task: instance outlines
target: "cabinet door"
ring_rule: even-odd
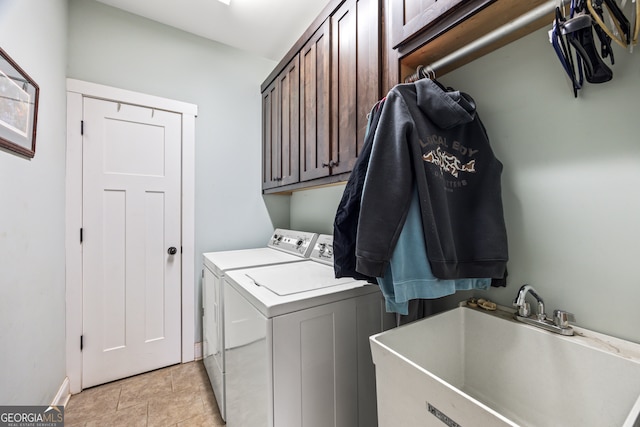
[[[391,29],[392,44],[395,49],[418,36],[421,32],[443,20],[443,19],[452,15],[457,15],[452,22],[458,22],[478,11],[495,0],[423,0],[419,1],[411,0],[388,0],[391,5],[392,18]],[[436,31],[432,36],[437,36],[437,32],[444,31],[444,29]]]
[[[274,426],[296,427],[301,426],[336,426],[353,427],[358,426],[358,356],[356,314],[356,297],[297,311],[273,318],[273,374]]]
[[[394,20],[392,36],[394,47],[409,39],[423,28],[439,18],[444,16],[458,5],[464,0],[424,0],[416,2],[415,0],[392,0],[393,21]]]
[[[300,145],[299,124],[300,122],[299,111],[300,98],[299,93],[299,58],[297,55],[282,73],[277,78],[279,90],[279,105],[280,123],[279,136],[278,177],[279,185],[283,185],[295,183],[299,181],[299,149]]]
[[[262,94],[262,118],[263,164],[263,189],[273,188],[278,185],[277,175],[278,167],[278,130],[279,126],[278,122],[279,98],[278,88],[276,79]]]
[[[330,90],[330,44],[329,19],[316,32],[300,52],[300,177],[301,181],[328,176],[330,172],[329,168],[330,152],[330,116],[329,112]]]
[[[283,185],[299,182],[299,59],[297,55],[263,93],[262,117],[263,131],[263,189],[273,188]]]
[[[348,0],[331,15],[332,47],[332,71],[331,75],[332,91],[331,118],[332,122],[330,167],[332,175],[351,171],[363,145],[367,122],[367,114],[379,98],[380,90],[380,78],[379,0]]]

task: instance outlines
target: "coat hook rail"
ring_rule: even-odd
[[[470,54],[483,48],[530,24],[554,12],[556,7],[561,5],[560,0],[549,0],[532,10],[509,22],[463,47],[440,59],[428,65],[426,68],[435,74],[436,71],[453,63],[465,57]],[[419,79],[419,70],[415,74],[408,77],[406,81]]]

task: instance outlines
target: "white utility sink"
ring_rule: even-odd
[[[462,306],[455,309],[369,337],[376,371],[379,427],[449,426],[454,427],[529,426],[541,427],[640,427],[640,345],[573,326],[577,335],[566,337],[515,321],[511,313],[502,309],[492,312]]]

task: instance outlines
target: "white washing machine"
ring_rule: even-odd
[[[236,269],[258,266],[300,262],[309,262],[309,256],[319,235],[312,233],[292,230],[276,229],[270,239],[266,247],[250,249],[212,252],[203,254],[204,271],[202,288],[203,296],[203,361],[216,397],[222,418],[226,420],[225,384],[224,327],[223,280],[227,272]]]
[[[225,303],[225,335],[227,426],[232,427],[288,427],[377,426],[375,375],[368,342],[369,336],[392,327],[395,323],[394,315],[385,313],[384,300],[377,286],[349,278],[336,279],[333,271],[332,236],[319,235],[309,262],[244,269],[229,272],[224,280]]]

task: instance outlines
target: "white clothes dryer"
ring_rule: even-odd
[[[203,254],[204,269],[203,274],[203,361],[217,401],[222,418],[226,420],[225,384],[224,325],[223,282],[226,272],[236,269],[259,266],[303,262],[308,261],[318,235],[314,233],[276,228],[266,247],[238,250],[211,252]]]
[[[369,336],[395,326],[395,316],[386,313],[384,300],[377,285],[349,278],[336,279],[333,268],[332,236],[319,235],[309,262],[235,270],[228,273],[224,279],[227,427],[248,426],[292,427],[307,426],[377,426],[375,374],[368,341]]]

